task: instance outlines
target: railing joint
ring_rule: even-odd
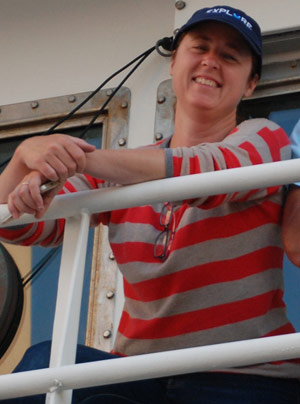
[[[53,381],[53,385],[51,386],[50,387],[48,391],[50,393],[52,393],[62,390],[64,386],[63,385],[62,381],[58,380],[59,379],[54,379]]]

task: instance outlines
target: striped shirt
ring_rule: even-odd
[[[167,229],[161,219],[161,214],[165,204],[161,203],[109,212],[93,216],[93,224],[101,222],[109,226],[109,238],[111,247],[124,278],[125,303],[113,352],[123,355],[133,355],[284,334],[295,332],[287,318],[283,295],[282,261],[283,255],[280,224],[283,195],[282,186],[267,188],[199,198],[172,203],[172,212]],[[265,119],[253,119],[242,123],[221,142],[202,144],[192,147],[168,148],[168,139],[153,146],[165,149],[167,177],[187,175],[289,159],[291,155],[288,137],[278,125]],[[32,224],[21,228],[0,229],[1,240],[26,244],[52,245],[61,242],[65,221],[59,220]],[[284,377],[300,377],[300,361],[293,360],[240,368],[233,371]],[[63,192],[73,192],[111,185],[86,175],[75,175],[66,183]],[[162,239],[168,229],[167,254],[165,259],[156,258],[157,240]]]

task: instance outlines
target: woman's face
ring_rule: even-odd
[[[238,31],[226,24],[212,21],[206,21],[193,30],[185,34],[173,56],[170,72],[173,79],[173,85],[177,100],[176,108],[211,111],[225,116],[230,113],[234,113],[242,97],[250,96],[253,92],[257,83],[258,77],[251,77],[252,65],[252,55],[249,46]]]

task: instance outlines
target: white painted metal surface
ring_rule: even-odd
[[[0,377],[0,398],[29,395],[33,393],[37,394],[45,392],[60,383],[62,387],[67,389],[89,387],[143,379],[160,377],[202,371],[210,371],[218,369],[261,363],[276,360],[291,359],[300,356],[300,333],[220,344],[215,345],[149,354],[89,363],[35,371],[25,372],[21,374],[4,375]]]
[[[65,229],[61,262],[57,297],[55,317],[53,330],[50,368],[73,364],[75,363],[76,350],[78,334],[82,292],[84,276],[85,261],[89,227],[89,215],[83,211],[80,215],[67,219]],[[47,396],[47,404],[60,404],[71,402],[72,390],[59,391],[59,381]]]
[[[167,200],[171,201],[251,189],[288,183],[300,180],[300,159],[292,160],[175,178],[153,181],[146,183],[117,188],[84,192],[56,197],[44,218],[68,217],[65,235],[53,338],[53,347],[50,369],[0,376],[0,399],[48,392],[47,404],[68,404],[72,401],[70,389],[171,375],[239,366],[300,357],[300,334],[294,334],[195,348],[117,359],[110,361],[73,365],[77,339],[79,312],[83,279],[82,275],[86,248],[89,214]],[[29,214],[13,222],[17,224],[35,221]],[[7,205],[0,205],[0,218],[8,214]]]
[[[300,158],[291,160],[224,170],[219,171],[165,179],[127,186],[76,193],[56,197],[51,206],[44,216],[44,220],[53,219],[59,217],[67,217],[76,216],[80,211],[84,210],[91,214],[98,212],[109,211],[163,201],[172,201],[181,200],[204,196],[223,194],[228,192],[243,191],[269,186],[292,183],[300,180]],[[14,221],[15,225],[29,223],[37,220],[32,216],[26,214]],[[0,221],[9,214],[7,205],[0,205]],[[6,227],[12,224],[10,222],[0,225]]]

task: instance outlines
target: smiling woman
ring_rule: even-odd
[[[109,239],[113,255],[124,277],[125,304],[113,350],[114,355],[127,356],[292,333],[294,329],[287,317],[283,294],[281,230],[280,225],[284,191],[281,186],[244,191],[137,207],[93,215],[92,224],[103,223],[109,227]],[[61,158],[58,149],[68,150],[69,139],[63,134],[23,142],[0,178],[0,191],[18,215],[30,207],[36,210],[39,200],[30,192],[43,177],[50,179],[43,163],[64,182],[62,192],[66,193],[152,180],[157,178],[183,176],[289,159],[291,154],[287,135],[279,125],[267,119],[249,119],[237,125],[236,110],[241,98],[252,94],[260,74],[261,54],[261,32],[255,21],[240,10],[220,6],[199,10],[180,30],[176,37],[171,70],[177,101],[173,136],[148,147],[131,150],[91,150],[76,142],[70,160]],[[106,394],[115,394],[115,388],[120,396],[142,403],[166,402],[183,403],[213,402],[217,404],[234,403],[257,404],[282,404],[283,396],[287,403],[299,403],[300,361],[275,363],[264,363],[249,367],[219,369],[209,375],[201,373],[150,381],[145,384],[134,383],[128,390],[124,384],[74,392],[74,402],[88,402],[92,393],[99,403],[104,403]],[[63,237],[64,223],[56,221],[40,222],[25,229],[17,241],[26,239],[55,244]],[[30,349],[16,371],[27,370],[48,366],[49,343]],[[80,363],[107,357],[86,347],[80,347],[77,358]],[[13,229],[3,229],[1,235],[16,241]],[[26,171],[25,177],[17,181],[12,174]],[[79,152],[84,162],[78,167],[75,156]],[[20,402],[43,402],[43,396],[35,400],[25,399]],[[6,182],[11,183],[12,191],[7,192]],[[258,62],[253,64],[253,52]],[[29,183],[27,187],[21,186],[24,181]],[[65,181],[66,171],[71,176]]]
[[[250,47],[240,33],[230,26],[221,22],[208,21],[201,24],[185,34],[173,56],[171,67],[174,91],[177,98],[176,120],[180,123],[186,120],[182,115],[186,113],[191,117],[192,112],[196,117],[208,122],[227,122],[228,126],[224,126],[224,133],[220,133],[220,137],[206,138],[205,141],[220,141],[227,135],[228,129],[232,129],[236,123],[236,110],[241,98],[252,95],[258,80],[258,75],[252,76],[253,57]],[[177,135],[175,130],[172,142],[176,141]],[[203,139],[199,138],[198,144]]]

